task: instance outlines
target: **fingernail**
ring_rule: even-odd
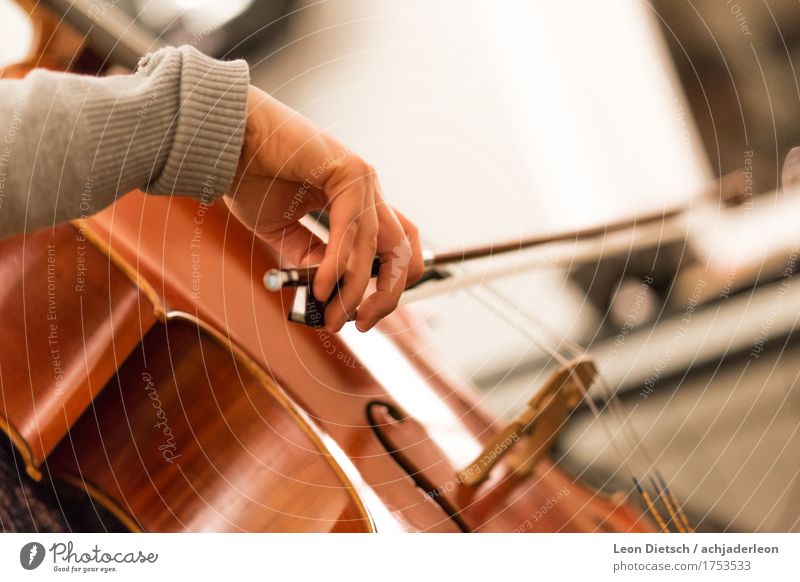
[[[366,323],[357,323],[357,327],[359,331],[364,332],[368,331],[374,327],[380,319],[379,317],[371,320]]]
[[[331,317],[326,319],[325,327],[332,333],[336,333],[343,325],[339,322],[339,317]]]

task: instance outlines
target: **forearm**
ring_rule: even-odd
[[[160,51],[142,60],[137,74],[99,78],[37,71],[18,81],[2,81],[0,95],[0,238],[97,212],[131,189],[142,188],[153,194],[172,194],[202,197],[208,201],[223,194],[231,185],[242,147],[249,70],[243,61],[223,62],[208,58],[188,47]]]

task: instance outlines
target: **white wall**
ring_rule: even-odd
[[[330,0],[308,4],[293,16],[288,39],[254,68],[254,81],[331,131],[377,167],[388,199],[419,223],[429,247],[440,249],[592,224],[673,204],[699,188],[711,175],[648,3],[631,0],[548,2],[510,2]],[[426,316],[446,357],[479,379],[536,356],[535,348],[461,292],[415,306]],[[563,271],[521,274],[498,285],[560,331],[579,338],[592,329],[597,318],[578,291],[565,284]]]

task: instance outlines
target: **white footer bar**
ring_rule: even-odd
[[[432,580],[435,576],[447,580],[522,580],[704,580],[710,577],[731,580],[797,580],[800,557],[800,534],[739,534],[639,535],[635,534],[419,535],[125,534],[4,534],[0,536],[0,572],[3,580],[171,580],[186,580],[187,574],[205,580],[253,580],[290,580],[395,581]]]

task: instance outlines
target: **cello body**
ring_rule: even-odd
[[[209,205],[189,199],[150,197],[134,191],[106,210],[79,223],[3,240],[0,263],[5,281],[14,281],[2,304],[7,333],[3,334],[3,425],[23,453],[30,476],[64,480],[88,491],[133,531],[642,531],[650,526],[626,501],[590,491],[545,458],[525,479],[499,467],[485,484],[466,486],[456,475],[500,427],[480,407],[467,382],[431,355],[417,321],[401,309],[370,334],[347,331],[339,335],[286,322],[289,295],[266,292],[261,281],[264,271],[277,266],[271,251],[218,204]]]
[[[269,293],[262,284],[262,274],[278,265],[272,251],[231,216],[222,202],[210,205],[191,199],[152,197],[134,191],[95,216],[0,241],[0,271],[5,284],[0,299],[4,325],[0,343],[0,427],[9,434],[31,479],[53,479],[87,491],[132,531],[368,532],[373,531],[488,532],[539,531],[650,531],[653,527],[623,495],[612,497],[588,489],[545,457],[530,475],[519,476],[501,463],[484,483],[468,486],[457,476],[502,427],[481,407],[468,381],[432,353],[420,322],[401,308],[367,335],[348,327],[339,335],[286,322],[291,292]]]

